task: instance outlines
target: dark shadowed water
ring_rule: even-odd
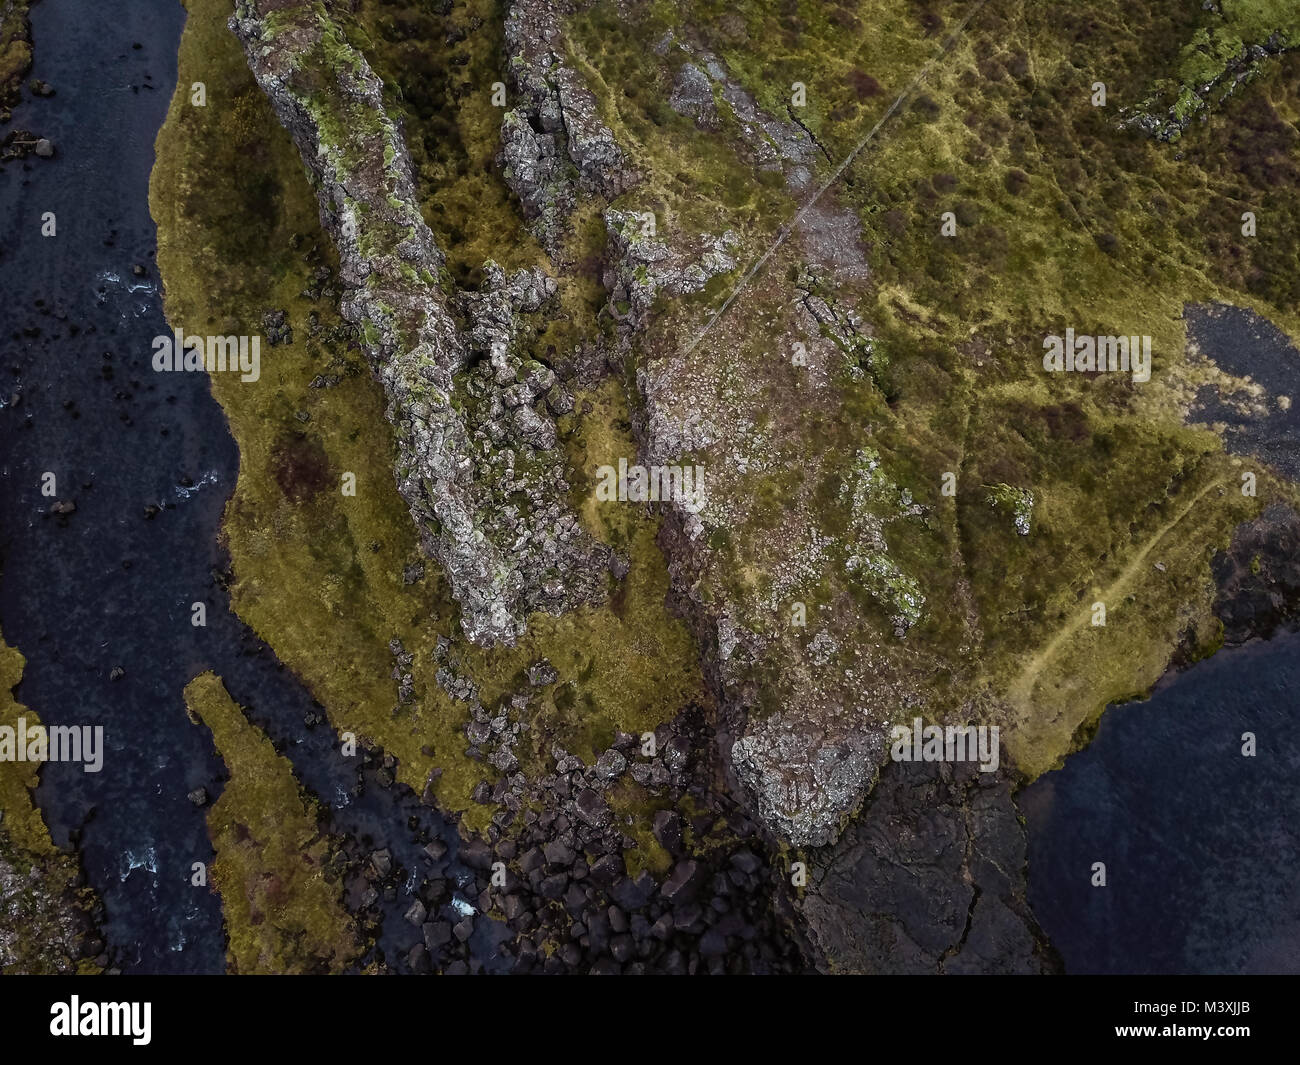
[[[1185,311],[1189,335],[1202,353],[1228,374],[1249,378],[1264,389],[1269,397],[1254,409],[1231,405],[1211,384],[1201,387],[1191,413],[1192,421],[1222,424],[1225,444],[1230,453],[1255,456],[1294,481],[1300,478],[1300,352],[1283,331],[1265,318],[1248,309],[1217,303],[1188,306]]]
[[[1300,973],[1300,656],[1300,635],[1288,634],[1221,653],[1165,681],[1148,701],[1107,709],[1092,745],[1067,759],[1063,769],[1045,775],[1017,796],[1029,832],[1029,898],[1032,909],[1072,973]],[[1106,863],[1106,887],[1092,887],[1094,862]],[[1243,757],[1243,734],[1255,735],[1256,755]]]
[[[388,846],[408,888],[387,901],[381,946],[391,961],[419,940],[420,931],[400,919],[426,861],[418,847],[435,833],[456,849],[455,831],[403,789],[382,789],[368,771],[364,791],[355,797],[356,760],[341,758],[333,730],[303,724],[315,705],[306,691],[232,614],[213,574],[225,565],[216,545],[220,517],[237,472],[237,449],[204,374],[153,374],[151,338],[166,332],[154,259],[156,236],[147,201],[154,142],[173,91],[184,10],[173,0],[44,0],[33,9],[34,71],[56,89],[54,98],[27,100],[15,110],[14,122],[54,141],[56,157],[9,164],[0,175],[0,278],[6,302],[0,365],[0,630],[28,659],[18,697],[48,724],[104,725],[107,751],[102,772],[88,775],[76,764],[47,764],[37,795],[56,843],[66,846],[79,830],[84,866],[107,911],[106,935],[115,965],[144,972],[206,972],[224,969],[224,940],[217,896],[190,884],[192,862],[213,860],[203,812],[185,797],[199,785],[219,795],[221,766],[206,732],[187,721],[181,690],[199,672],[212,668],[291,761],[300,780],[331,807],[332,826],[375,848]],[[496,925],[481,919],[472,942],[486,967],[495,968]],[[74,514],[54,517],[40,487],[45,473],[56,475],[56,500],[76,502]],[[207,603],[207,628],[190,625],[191,603]],[[43,213],[54,212],[57,235],[41,236]],[[454,865],[438,874],[463,884],[467,871]]]

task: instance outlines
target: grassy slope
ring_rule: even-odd
[[[893,654],[901,675],[962,649],[955,670],[922,681],[929,710],[1000,702],[1009,746],[1031,776],[1054,762],[1107,701],[1143,691],[1165,666],[1173,640],[1189,629],[1210,646],[1208,555],[1258,504],[1231,491],[1239,470],[1211,434],[1182,427],[1180,410],[1205,370],[1184,362],[1183,302],[1218,297],[1257,307],[1293,334],[1298,237],[1283,198],[1294,134],[1296,61],[1283,59],[1174,150],[1113,131],[1114,108],[1146,97],[1153,68],[1173,70],[1204,15],[1166,5],[1108,3],[1081,15],[1067,8],[990,4],[910,105],[847,172],[835,195],[862,217],[874,280],[849,296],[873,323],[889,368],[875,384],[845,385],[835,407],[801,412],[787,439],[810,441],[800,466],[744,482],[747,498],[822,500],[818,522],[842,526],[837,490],[869,424],[890,476],[937,516],[925,533],[891,538],[891,548],[939,605]],[[268,353],[259,385],[213,382],[241,448],[241,479],[226,519],[236,608],[307,682],[340,728],[353,728],[399,755],[402,778],[419,788],[430,765],[442,765],[441,801],[462,809],[483,768],[461,757],[463,714],[432,685],[429,655],[437,632],[455,636],[454,612],[436,575],[408,589],[399,577],[417,549],[392,484],[380,395],[345,344],[305,342],[304,315],[313,309],[335,324],[325,304],[302,301],[308,247],[330,256],[300,164],[254,87],[223,24],[226,0],[194,0],[182,50],[182,85],[203,76],[211,105],[201,112],[179,94],[160,140],[153,196],[171,319],[256,327],[268,307],[288,307],[299,341]],[[581,752],[619,727],[633,731],[659,721],[699,689],[689,640],[661,611],[666,582],[648,523],[620,509],[588,506],[583,471],[630,451],[622,401],[611,384],[587,417],[566,425],[578,504],[597,533],[633,551],[628,593],[607,609],[537,620],[515,651],[458,650],[489,700],[510,689],[530,660],[547,654],[562,672],[560,707],[543,699],[544,723]],[[483,101],[500,72],[498,10],[485,0],[455,4],[444,18],[413,4],[370,1],[353,29],[406,114],[427,214],[457,276],[468,282],[487,253],[513,266],[538,261],[492,171],[495,115]],[[798,116],[839,159],[912,78],[964,6],[933,3],[709,3],[689,4],[692,24],[763,104],[781,114],[791,80],[808,84],[809,107]],[[779,182],[737,174],[741,158],[664,107],[668,87],[648,47],[680,19],[679,4],[658,0],[614,33],[598,11],[575,26],[572,59],[590,75],[609,120],[649,175],[641,190],[666,227],[736,228],[758,248],[794,204]],[[1157,376],[1148,386],[1044,377],[1040,338],[1069,324],[1081,332],[1139,331],[1154,336]],[[700,349],[747,380],[771,360],[770,330],[748,326],[788,296],[761,284],[731,309],[730,350]],[[576,272],[551,335],[565,342],[585,333],[598,296],[589,262],[600,233],[587,225],[574,237]],[[729,579],[760,583],[772,517],[753,505],[723,539],[746,561]],[[1034,534],[1018,538],[980,486],[1000,482],[1034,490]],[[397,635],[415,655],[419,707],[395,709],[386,642]],[[1077,626],[1081,610],[1101,596],[1111,612],[1106,629]],[[765,369],[757,378],[773,410],[792,383]],[[353,371],[333,390],[305,387],[333,363]],[[1260,214],[1260,237],[1247,244],[1236,235],[1242,209]],[[944,471],[960,473],[957,504],[938,495]],[[697,299],[673,326],[698,326],[709,306]],[[1111,108],[1091,108],[1090,84],[1107,80]],[[340,471],[358,472],[358,498],[337,494]],[[939,238],[939,214],[957,211],[959,237]],[[768,268],[779,275],[799,257],[790,246]],[[1158,554],[1167,572],[1133,564]]]
[[[341,887],[325,873],[332,848],[319,827],[319,807],[300,789],[288,760],[277,754],[268,738],[246,720],[215,674],[201,674],[185,690],[187,709],[209,729],[230,776],[208,813],[208,825],[216,856],[209,876],[221,897],[228,940],[228,968],[233,974],[341,972],[362,953],[362,942],[340,899]]]
[[[190,331],[256,332],[267,309],[288,308],[296,342],[263,350],[262,379],[243,385],[232,375],[212,380],[241,452],[240,478],[223,524],[236,578],[230,592],[235,609],[306,683],[337,728],[355,731],[398,757],[400,778],[419,790],[433,765],[445,770],[435,789],[444,807],[464,810],[469,824],[483,826],[491,810],[470,804],[469,793],[494,770],[463,757],[466,714],[436,687],[432,652],[439,634],[458,639],[460,625],[436,566],[415,586],[402,584],[403,567],[420,558],[413,531],[392,479],[393,449],[381,393],[346,340],[310,340],[304,319],[316,310],[326,331],[340,324],[330,301],[299,298],[315,265],[332,257],[300,159],[249,74],[237,43],[225,26],[230,0],[193,0],[180,52],[181,86],[159,138],[151,191],[168,319]],[[685,630],[662,612],[668,577],[653,541],[655,525],[628,509],[598,516],[593,530],[630,553],[633,565],[623,592],[606,608],[533,619],[528,636],[514,649],[457,648],[457,655],[481,686],[485,704],[513,688],[531,661],[548,656],[560,674],[561,705],[566,684],[582,679],[582,694],[562,711],[546,696],[538,712],[552,738],[585,756],[609,742],[616,727],[637,733],[666,719],[701,691],[693,646]],[[423,209],[459,277],[471,277],[473,260],[488,249],[511,266],[500,209],[485,192],[482,213],[447,223],[438,205],[462,201],[489,160],[481,135],[433,138],[408,121],[407,133],[425,184]],[[584,469],[632,452],[617,390],[592,395],[594,414],[565,420],[565,444]],[[416,705],[398,708],[388,643],[396,636],[415,657]],[[376,27],[371,42],[379,68],[400,66],[404,55]],[[557,321],[539,344],[589,327],[575,319]],[[209,106],[191,107],[188,85],[205,80]],[[343,497],[338,486],[344,470],[357,474],[357,497]],[[334,388],[309,388],[315,374],[344,374]],[[430,47],[446,38],[446,26],[435,20]],[[473,6],[455,5],[451,19],[470,17]],[[567,306],[582,307],[582,294],[566,290]],[[431,122],[459,113],[444,104]],[[479,54],[475,70],[500,58]],[[481,48],[480,38],[465,37],[463,48]],[[478,74],[484,88],[499,75]]]
[[[1189,300],[1223,299],[1257,308],[1295,336],[1298,231],[1285,197],[1295,178],[1297,59],[1275,60],[1207,126],[1194,126],[1176,149],[1114,131],[1117,107],[1145,97],[1153,70],[1177,67],[1206,13],[1176,5],[1101,3],[1082,13],[1068,5],[989,4],[915,96],[846,172],[832,195],[860,214],[874,274],[872,284],[842,291],[873,324],[887,363],[876,388],[842,384],[836,410],[813,412],[765,456],[785,468],[785,498],[803,468],[829,475],[815,521],[824,529],[843,527],[837,488],[869,426],[890,477],[932,511],[931,528],[889,542],[905,570],[918,575],[933,609],[893,657],[905,675],[910,666],[928,712],[937,714],[992,695],[1017,763],[1032,777],[1055,762],[1108,701],[1141,693],[1158,677],[1181,633],[1213,646],[1208,560],[1235,524],[1290,487],[1269,483],[1253,501],[1235,491],[1241,466],[1210,433],[1183,427],[1182,409],[1208,370],[1185,361],[1181,308]],[[806,82],[809,106],[798,115],[836,160],[844,157],[932,55],[968,5],[901,1],[677,3],[657,0],[613,32],[607,10],[579,18],[573,46],[601,76],[613,124],[635,132],[637,156],[655,187],[714,162],[676,134],[677,117],[663,114],[671,76],[656,68],[650,47],[670,25],[702,39],[770,112],[784,114],[792,81]],[[763,381],[774,406],[800,386],[772,355],[789,320],[779,288],[758,280],[699,351],[700,364],[726,364],[732,380]],[[1082,333],[1137,332],[1153,336],[1156,376],[1146,385],[1041,372],[1041,339],[1068,326]],[[750,475],[733,488],[734,509],[752,514],[720,538],[737,561],[759,559],[772,544],[771,515],[749,505],[773,479]],[[987,484],[1029,487],[1035,494],[1034,533],[1021,538],[987,501]],[[735,223],[762,250],[766,226],[715,196],[711,231]],[[709,309],[679,314],[661,335],[690,334]],[[1108,602],[1107,627],[1077,624],[1096,598]],[[1244,209],[1268,220],[1252,242],[1238,233]],[[952,679],[926,665],[964,645]],[[777,276],[800,259],[792,241],[767,266]],[[940,237],[940,213],[952,210],[960,222],[957,238]],[[939,495],[943,472],[959,474],[957,503]],[[736,584],[734,562],[717,594],[755,598]],[[1109,108],[1091,107],[1092,81],[1108,82]]]

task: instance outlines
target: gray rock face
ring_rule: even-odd
[[[883,735],[855,728],[846,721],[842,729],[826,722],[809,721],[798,715],[781,713],[763,721],[750,719],[744,735],[731,746],[731,760],[737,776],[753,797],[759,818],[796,846],[822,846],[835,841],[843,815],[854,808],[870,785],[885,751]]]
[[[717,237],[703,236],[675,248],[653,236],[653,216],[610,208],[604,212],[609,244],[609,254],[603,282],[611,294],[610,313],[628,329],[640,328],[659,293],[676,297],[702,290],[711,278],[734,269],[737,264],[731,252],[739,241],[730,230]]]
[[[1043,973],[1059,969],[1026,905],[1026,843],[1007,781],[979,771],[969,764],[888,763],[862,812],[835,846],[813,857],[805,896],[798,905],[822,970],[874,973]]]
[[[656,50],[666,55],[685,54],[690,60],[680,71],[669,102],[678,113],[691,115],[703,129],[713,129],[719,126],[717,104],[718,96],[740,126],[742,149],[763,169],[780,169],[784,163],[810,165],[817,157],[819,149],[806,129],[794,121],[787,122],[771,116],[758,107],[754,99],[729,73],[720,59],[708,50],[694,47],[673,35],[667,35]]]
[[[444,258],[420,213],[405,143],[383,107],[382,82],[318,4],[280,10],[269,0],[240,0],[229,25],[242,43],[255,78],[299,148],[318,195],[322,223],[339,250],[343,316],[354,325],[385,393],[398,447],[397,482],[428,551],[442,566],[462,610],[462,626],[471,641],[512,644],[523,632],[528,614],[539,609],[554,613],[604,598],[612,553],[585,533],[565,503],[567,488],[553,424],[541,400],[556,383],[538,363],[526,367],[515,353],[516,315],[536,311],[554,290],[554,282],[535,271],[509,279],[490,266],[484,292],[463,297],[471,325],[466,335],[459,332],[442,285]]]
[[[698,127],[712,133],[722,129],[721,112],[728,111],[741,132],[737,147],[756,169],[783,174],[787,187],[803,204],[795,229],[808,262],[840,279],[865,279],[870,273],[861,242],[861,223],[853,211],[836,203],[830,194],[813,203],[808,201],[816,186],[813,169],[820,161],[833,162],[825,147],[816,141],[793,107],[787,107],[785,116],[769,114],[762,109],[716,55],[667,33],[655,50],[669,58],[689,57],[677,74],[668,103],[680,114],[694,118]]]
[[[609,201],[632,186],[636,179],[608,127],[601,121],[596,99],[578,74],[563,64],[564,42],[562,19],[575,8],[564,0],[517,0],[511,6],[505,22],[505,42],[514,90],[522,99],[503,116],[501,160],[506,181],[519,198],[539,240],[554,255],[579,192],[597,195]]]
[[[720,119],[713,93],[712,82],[704,72],[692,62],[684,63],[674,82],[669,104],[677,113],[694,119],[701,128],[712,130],[719,128]]]
[[[14,846],[5,829],[0,826],[0,911],[6,919],[0,923],[0,973],[35,972],[76,973],[78,960],[84,956],[92,956],[103,949],[101,940],[94,934],[86,908],[56,862]],[[98,962],[106,966],[108,957],[101,957]]]
[[[706,603],[697,590],[715,568],[729,564],[714,553],[704,531],[727,523],[709,508],[716,495],[710,487],[703,507],[665,506],[661,539],[677,604],[694,631],[720,710],[720,749],[733,777],[768,828],[797,846],[823,846],[833,841],[872,783],[884,753],[883,734],[876,724],[894,700],[886,682],[867,690],[836,661],[838,646],[829,636],[806,650],[783,641],[760,623],[764,607],[714,594]],[[671,464],[694,452],[712,466],[743,471],[751,460],[758,466],[772,459],[752,449],[757,430],[737,410],[737,382],[701,371],[701,355],[669,337],[648,357],[641,357],[653,328],[656,303],[695,292],[757,254],[729,231],[717,236],[655,232],[651,219],[623,206],[604,210],[608,242],[603,282],[610,295],[609,309],[633,363],[640,407],[632,418],[642,463]],[[715,55],[667,33],[654,50],[678,67],[668,104],[706,131],[720,133],[727,112],[740,132],[736,149],[756,169],[782,173],[792,192],[805,200],[815,188],[813,169],[826,154],[794,115],[775,117],[764,112]],[[855,279],[868,276],[857,217],[825,196],[815,209],[803,211],[793,230],[818,274]],[[830,338],[858,379],[876,368],[868,327],[806,269],[791,294],[811,336]],[[752,678],[758,666],[800,694],[780,712],[764,717],[750,712],[762,700]],[[717,501],[725,508],[726,471]],[[804,561],[792,556],[789,569],[795,573]]]

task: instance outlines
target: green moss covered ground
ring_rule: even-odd
[[[336,314],[337,284],[317,301],[301,295],[333,260],[300,159],[247,70],[239,44],[226,28],[230,0],[192,0],[180,52],[180,86],[158,141],[151,193],[168,319],[188,331],[257,332],[268,309],[288,309],[295,341],[263,350],[261,381],[246,384],[229,374],[212,382],[240,448],[240,477],[222,526],[234,570],[232,605],[323,703],[335,728],[355,732],[399,758],[398,778],[420,791],[431,768],[444,770],[434,789],[444,809],[465,810],[468,825],[483,828],[492,810],[470,803],[470,792],[492,769],[465,757],[467,709],[447,698],[434,681],[437,636],[454,639],[460,662],[480,686],[485,706],[517,687],[530,663],[548,657],[561,676],[539,710],[548,738],[534,750],[539,760],[554,739],[583,757],[609,744],[615,730],[642,731],[672,717],[683,704],[702,694],[693,645],[684,628],[663,611],[668,576],[654,541],[655,521],[640,513],[588,514],[594,533],[630,553],[631,570],[611,604],[554,618],[538,615],[517,647],[486,650],[463,645],[455,608],[434,565],[426,563],[424,580],[405,585],[404,570],[421,559],[410,519],[393,483],[393,445],[381,394]],[[470,93],[459,81],[417,81],[408,92],[437,92],[419,105],[432,123],[465,122],[467,128],[436,137],[408,118],[407,135],[424,181],[422,207],[456,277],[470,279],[488,251],[507,268],[531,261],[530,243],[516,220],[506,224],[489,188],[490,153],[475,101],[458,110],[455,95]],[[413,45],[391,26],[414,26],[423,42],[465,58],[438,68],[482,87],[485,102],[501,73],[486,21],[470,34],[478,6],[455,4],[447,16],[432,16],[420,5],[364,5],[355,31],[379,71],[406,71]],[[609,461],[632,453],[623,398],[616,389],[585,396],[593,411],[566,419],[563,439],[576,464]],[[542,330],[539,345],[595,326],[579,314],[591,297],[591,268],[562,293],[562,316]],[[416,701],[399,707],[388,643],[396,637],[413,656]],[[188,86],[206,82],[208,107],[191,106]],[[341,494],[342,473],[356,473],[356,497]],[[317,375],[339,379],[332,387],[310,387]],[[459,201],[464,211],[450,222],[444,211]],[[584,469],[575,469],[569,483],[582,484]]]
[[[0,8],[0,113],[7,112],[17,101],[23,79],[30,68],[32,57],[28,19],[28,3],[24,0],[7,0]]]
[[[332,844],[320,827],[320,810],[316,801],[305,794],[294,777],[291,764],[276,752],[269,739],[247,720],[214,673],[204,673],[188,685],[184,693],[189,713],[207,728],[230,776],[208,812],[208,826],[216,857],[209,872],[210,882],[221,897],[226,932],[228,970],[233,973],[337,973],[343,971],[362,954],[364,943],[342,902],[342,888],[336,869],[331,870]]]
[[[698,381],[730,416],[719,428],[760,460],[718,479],[726,521],[708,530],[717,558],[698,588],[703,600],[746,603],[746,622],[807,647],[785,620],[794,597],[841,638],[841,661],[867,650],[871,677],[935,717],[954,713],[1002,721],[1007,746],[1028,777],[1054,764],[1107,703],[1148,689],[1181,637],[1213,646],[1208,560],[1235,524],[1290,488],[1263,476],[1255,500],[1236,492],[1242,466],[1211,432],[1183,424],[1187,403],[1214,370],[1185,358],[1184,303],[1215,298],[1253,307],[1296,336],[1300,233],[1284,190],[1294,186],[1300,62],[1292,53],[1262,62],[1251,80],[1171,146],[1119,128],[1120,113],[1193,76],[1201,32],[1251,42],[1293,17],[1260,4],[1225,4],[1222,18],[1193,5],[1102,0],[1087,7],[990,3],[832,189],[827,204],[856,216],[869,276],[825,291],[868,323],[874,355],[844,350],[819,383],[791,363],[793,282],[806,275],[807,247],[789,240],[694,353]],[[241,450],[241,475],[223,526],[234,566],[233,606],[326,705],[331,720],[398,756],[400,777],[418,789],[436,765],[438,800],[481,828],[490,812],[468,801],[485,768],[463,756],[465,712],[433,683],[436,637],[458,638],[455,610],[433,565],[410,586],[402,572],[420,556],[393,478],[382,396],[334,312],[337,289],[311,300],[314,271],[334,265],[299,159],[254,84],[225,22],[230,0],[190,0],[178,92],[159,142],[152,194],[169,319],[191,331],[256,332],[266,310],[288,309],[295,342],[264,351],[261,382],[213,381]],[[616,205],[655,212],[659,234],[735,231],[754,259],[801,203],[779,173],[756,167],[734,119],[705,131],[666,105],[682,57],[665,61],[653,48],[668,32],[715,55],[770,115],[805,126],[829,159],[842,160],[908,85],[968,7],[934,0],[655,3],[595,6],[572,20],[567,59],[584,74],[643,180]],[[625,393],[611,381],[561,424],[577,509],[593,532],[632,557],[624,590],[607,607],[536,619],[516,649],[455,648],[488,704],[516,687],[530,662],[549,657],[561,680],[540,702],[537,728],[586,757],[614,733],[652,727],[702,691],[691,640],[662,607],[668,583],[648,516],[592,503],[594,465],[632,453]],[[462,0],[441,13],[424,4],[365,0],[347,30],[385,81],[418,169],[422,209],[458,282],[473,285],[489,256],[509,268],[545,262],[498,177],[492,83],[505,80],[499,3]],[[1150,383],[1043,373],[1041,340],[1065,330],[1152,335],[1155,363]],[[562,257],[560,309],[534,343],[560,349],[596,332],[603,225],[582,208]],[[664,311],[642,346],[648,358],[697,333],[740,272]],[[879,519],[892,565],[868,581],[840,580],[856,526]],[[865,445],[897,493],[854,516],[854,481]],[[757,663],[755,677],[767,710],[796,701],[810,678]],[[387,645],[396,636],[415,657],[416,703],[398,707]],[[1012,508],[990,504],[990,485],[1033,496],[1030,535],[1019,535]],[[901,642],[890,619],[915,589],[927,604]],[[190,106],[188,85],[206,81],[208,108]],[[723,469],[726,451],[681,457]],[[338,490],[344,471],[358,475],[355,499]],[[789,106],[793,82],[806,84],[806,107]],[[1258,236],[1242,238],[1244,211],[1258,216]],[[1107,603],[1107,626],[1091,625],[1093,602]],[[1092,105],[1096,81],[1107,84],[1107,106]]]
[[[1031,777],[1055,763],[1108,701],[1144,692],[1165,667],[1181,634],[1210,647],[1216,640],[1208,562],[1234,525],[1293,488],[1270,481],[1254,500],[1238,492],[1242,466],[1211,432],[1183,424],[1188,401],[1213,370],[1185,358],[1184,304],[1217,298],[1257,309],[1294,335],[1300,232],[1285,193],[1294,177],[1300,62],[1293,53],[1261,62],[1252,80],[1173,146],[1118,129],[1119,109],[1146,101],[1162,75],[1185,80],[1205,31],[1250,42],[1293,31],[1294,12],[1265,4],[1225,4],[1223,17],[1191,5],[1105,2],[1086,5],[987,5],[826,197],[858,215],[871,280],[834,286],[871,326],[877,359],[869,374],[839,379],[823,402],[807,402],[815,381],[789,366],[796,329],[781,279],[801,276],[807,248],[789,240],[693,354],[701,377],[734,389],[730,427],[749,453],[751,472],[724,479],[726,521],[710,535],[720,559],[706,577],[705,599],[747,603],[754,628],[791,642],[784,612],[796,597],[833,627],[845,617],[835,551],[774,601],[761,579],[792,568],[791,537],[808,546],[827,533],[849,546],[853,471],[864,440],[881,455],[884,475],[924,508],[924,521],[886,526],[890,558],[932,605],[902,643],[891,643],[880,589],[851,607],[870,623],[849,637],[858,646],[879,643],[875,677],[918,700],[928,714],[991,715],[1022,770]],[[611,127],[633,131],[633,162],[651,172],[654,190],[677,179],[712,233],[731,226],[746,236],[754,259],[803,199],[789,195],[783,212],[751,211],[710,179],[732,134],[679,131],[684,121],[665,107],[676,70],[652,52],[667,30],[715,54],[770,115],[795,117],[837,163],[860,143],[969,9],[968,4],[891,2],[674,3],[664,0],[615,15],[603,4],[577,19],[572,47],[602,78]],[[1080,333],[1152,335],[1155,367],[1150,383],[1043,372],[1041,340],[1070,326]],[[645,344],[652,358],[676,346],[721,305],[725,289],[669,315]],[[989,504],[989,484],[1034,496],[1031,535],[1019,536],[1007,508]],[[755,677],[776,708],[801,698],[802,676],[789,689],[759,666]],[[806,83],[807,107],[789,107],[793,82]],[[1107,626],[1090,624],[1094,601],[1108,604]],[[695,459],[725,465],[732,443]],[[1241,235],[1244,211],[1260,220],[1256,237]],[[1107,84],[1107,106],[1092,106],[1096,81]],[[755,197],[766,187],[754,172],[743,185]],[[956,474],[956,498],[941,494],[947,472]],[[946,211],[956,219],[955,236],[941,235]]]

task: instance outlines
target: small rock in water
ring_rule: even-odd
[[[54,152],[54,147],[51,141],[46,138],[42,138],[37,141],[34,150],[36,155],[43,158],[48,158],[53,156]]]

